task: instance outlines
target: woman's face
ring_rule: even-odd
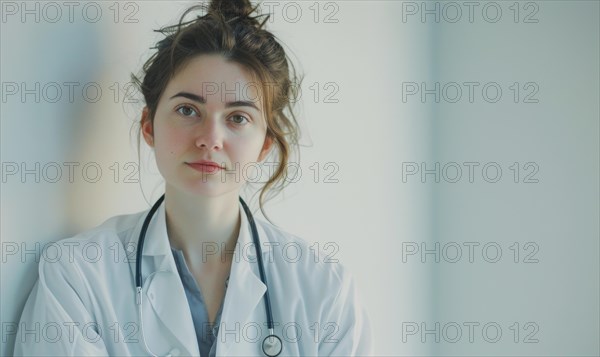
[[[245,68],[234,62],[226,62],[221,55],[200,55],[190,60],[168,84],[158,104],[153,125],[150,121],[145,108],[142,120],[142,130],[145,141],[154,149],[158,168],[168,185],[183,192],[208,196],[215,196],[234,191],[239,191],[253,167],[267,155],[272,143],[270,139],[265,140],[267,129],[259,83],[255,82]],[[204,161],[216,162],[221,168],[215,170],[209,166],[199,165]]]

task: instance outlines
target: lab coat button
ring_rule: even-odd
[[[149,296],[149,297],[153,302],[154,300],[154,293],[150,293]]]
[[[180,353],[179,349],[175,348],[173,348],[169,353],[169,355],[174,356],[179,356],[180,354]]]

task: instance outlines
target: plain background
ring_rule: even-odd
[[[283,41],[305,78],[299,112],[305,132],[300,165],[304,175],[266,208],[271,218],[284,229],[323,246],[330,241],[337,245],[336,255],[354,274],[373,326],[376,355],[526,355],[599,356],[599,33],[599,1],[470,2],[325,1],[263,2],[262,12],[274,12],[268,27]],[[129,134],[132,123],[139,118],[141,103],[123,103],[129,73],[138,71],[159,36],[151,30],[174,23],[190,2],[145,1],[125,2],[75,2],[72,19],[64,3],[1,2],[1,121],[2,355],[11,355],[14,336],[11,332],[37,276],[36,265],[45,244],[95,226],[111,216],[145,209],[161,192],[148,150],[142,151],[141,181],[126,179],[137,159],[135,138]],[[97,96],[92,85],[84,97],[82,89],[91,82],[103,90],[97,102],[86,101]],[[73,99],[68,96],[69,82],[76,82]],[[95,183],[95,166],[103,171]],[[56,167],[62,167],[62,176],[56,177]],[[67,165],[73,165],[72,183]]]

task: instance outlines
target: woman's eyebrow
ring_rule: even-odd
[[[170,100],[179,97],[183,97],[194,101],[202,104],[206,104],[206,99],[202,96],[187,92],[180,92],[170,97]],[[250,101],[235,101],[231,102],[224,103],[226,108],[233,107],[246,106],[251,107],[259,111],[260,111],[256,104]]]
[[[198,102],[202,104],[206,104],[206,99],[203,97],[192,93],[186,92],[180,92],[176,94],[169,98],[171,100],[177,97],[182,97]]]

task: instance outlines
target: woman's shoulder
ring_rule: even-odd
[[[338,255],[339,251],[339,243],[334,241],[323,242],[319,241],[311,241],[306,238],[289,232],[262,219],[258,218],[256,222],[260,232],[264,232],[265,237],[260,237],[262,247],[269,247],[268,252],[263,254],[268,263],[274,263],[281,274],[291,274],[309,280],[314,284],[321,281],[324,286],[347,284],[352,278],[347,268],[343,263]]]
[[[84,271],[93,270],[99,270],[109,267],[117,268],[121,265],[112,263],[121,262],[130,258],[129,250],[134,251],[134,246],[130,246],[129,242],[136,244],[133,234],[143,218],[144,211],[135,213],[116,215],[91,228],[84,230],[72,236],[53,241],[45,244],[42,250],[38,267],[39,276],[43,279],[49,274],[56,275],[80,274]]]
[[[93,244],[109,244],[117,238],[121,240],[126,239],[131,232],[140,224],[143,214],[148,211],[139,211],[141,212],[117,215],[107,218],[101,223],[95,226],[82,231],[72,236],[64,238],[52,243],[53,244],[72,246],[77,247],[84,243]]]

